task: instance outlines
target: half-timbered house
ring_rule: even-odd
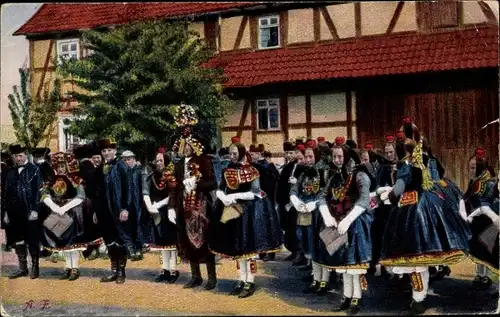
[[[233,102],[222,131],[222,144],[228,145],[232,136],[239,135],[244,143],[262,143],[277,156],[281,153],[283,140],[312,136],[324,136],[331,141],[338,135],[354,139],[361,145],[370,141],[377,147],[382,146],[383,135],[396,131],[403,115],[412,116],[424,135],[430,139],[434,151],[446,167],[448,176],[456,180],[464,188],[467,181],[466,168],[468,157],[478,145],[486,149],[494,164],[498,164],[499,129],[494,124],[480,131],[481,126],[499,117],[498,88],[498,29],[499,7],[497,1],[379,2],[344,2],[270,3],[262,2],[178,3],[80,4],[46,4],[14,34],[26,36],[30,41],[31,68],[33,72],[32,94],[40,94],[54,76],[53,56],[70,55],[79,58],[88,54],[79,42],[80,32],[85,29],[107,27],[145,19],[190,17],[193,22],[190,27],[198,32],[214,50],[214,57],[210,64],[223,67],[228,78],[224,89]],[[64,132],[65,119],[71,119],[71,109],[77,104],[69,98],[60,115],[61,119],[51,147],[63,150],[76,140]],[[75,87],[66,86],[65,93]]]

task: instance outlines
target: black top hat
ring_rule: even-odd
[[[40,157],[49,155],[50,153],[51,152],[49,148],[43,147],[41,148],[34,148],[31,152],[32,155],[36,157]]]
[[[110,139],[100,139],[102,140],[98,140],[97,145],[100,150],[112,148],[110,149],[116,149],[116,142],[115,142]]]
[[[100,155],[101,155],[101,150],[97,144],[95,143],[91,144],[90,143],[89,147],[91,155],[91,156]]]
[[[82,160],[80,159],[88,158],[92,156],[92,148],[88,145],[83,145],[73,150],[73,152],[77,159]]]
[[[12,144],[9,146],[9,150],[14,156],[14,154],[18,154],[26,152],[26,147],[23,146],[19,144]]]

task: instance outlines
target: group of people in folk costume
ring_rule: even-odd
[[[485,289],[492,285],[488,270],[498,272],[498,239],[499,233],[498,198],[498,181],[483,149],[478,148],[469,160],[470,183],[465,194],[444,175],[444,170],[411,118],[405,117],[398,133],[386,137],[383,151],[374,150],[370,143],[360,150],[353,141],[338,136],[332,144],[323,137],[283,143],[285,164],[278,167],[271,162],[262,145],[246,148],[238,137],[233,137],[229,146],[209,154],[203,137],[195,135],[196,116],[194,107],[181,105],[175,115],[180,134],[171,151],[160,146],[153,164],[142,168],[131,151],[125,151],[118,159],[115,142],[105,139],[77,148],[71,153],[54,153],[47,162],[44,155],[33,153],[35,163],[28,162],[26,149],[17,144],[10,145],[10,154],[2,158],[2,227],[6,231],[7,245],[14,248],[19,260],[19,269],[10,278],[26,276],[38,278],[40,249],[62,252],[67,260],[61,279],[76,280],[79,276],[80,250],[86,257],[103,242],[106,246],[111,265],[111,274],[102,278],[100,282],[124,283],[127,260],[142,260],[144,250],[160,252],[161,270],[154,281],[175,283],[179,276],[177,266],[182,258],[190,263],[191,277],[184,288],[193,288],[204,284],[199,264],[205,263],[207,270],[206,290],[215,289],[217,282],[215,255],[236,259],[239,278],[230,294],[244,299],[255,292],[254,276],[259,258],[265,261],[273,260],[284,245],[291,253],[285,260],[312,272],[305,293],[326,294],[332,276],[342,276],[343,296],[336,310],[356,314],[361,308],[362,291],[368,288],[365,275],[369,272],[391,276],[396,280],[409,282],[412,288],[412,301],[408,312],[419,315],[425,311],[425,300],[430,280],[436,280],[450,273],[449,266],[469,256],[477,263],[477,275],[473,282],[474,287]],[[31,273],[28,269],[28,250],[31,257]]]

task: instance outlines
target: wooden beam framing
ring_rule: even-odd
[[[256,16],[251,16],[249,17],[250,21],[250,34],[251,38],[250,40],[252,49],[257,49],[258,47],[258,20]]]
[[[246,99],[243,107],[239,123],[239,127],[243,128],[247,117],[250,106],[250,100]],[[243,131],[242,129],[238,129],[237,132],[237,136],[240,137],[241,137]]]
[[[355,15],[355,35],[356,37],[360,37],[362,35],[361,24],[361,4],[360,2],[356,2],[354,3]]]
[[[281,47],[287,47],[288,43],[288,11],[282,11],[280,14],[280,41]]]
[[[245,29],[248,23],[248,16],[243,16],[242,20],[240,24],[235,42],[233,48],[233,50],[235,50],[239,48],[241,43],[244,32]]]
[[[310,93],[306,93],[305,97],[306,97],[305,105],[306,117],[306,121],[305,125],[306,131],[306,135],[307,137],[311,137],[312,132],[311,123],[312,113],[311,115],[312,110],[311,101],[311,95]],[[292,127],[293,129],[293,124]]]
[[[347,121],[334,121],[330,122],[321,122],[297,123],[289,124],[289,128],[292,129],[307,129],[305,130],[310,131],[314,128],[322,128],[341,127],[345,127],[349,124],[348,123]],[[307,137],[311,137],[311,132],[307,132]]]
[[[484,1],[479,1],[478,3],[481,8],[481,9],[488,20],[489,23],[493,24],[497,24],[498,21],[497,20],[494,13],[487,3]]]
[[[314,35],[314,41],[316,42],[320,41],[321,38],[320,33],[321,29],[320,24],[320,12],[319,8],[313,8],[313,17]]]
[[[402,1],[398,2],[398,3],[393,16],[388,27],[386,31],[386,34],[389,34],[393,32],[397,22],[398,21],[405,3]]]
[[[250,125],[247,125],[243,126],[230,126],[222,127],[222,131],[227,132],[237,132],[237,136],[241,137],[242,132],[244,131],[248,131],[252,130],[252,126]]]
[[[255,98],[252,98],[251,101],[251,114],[252,134],[252,143],[257,143],[257,115],[256,102]]]
[[[289,139],[289,135],[288,114],[288,98],[287,93],[282,93],[280,96],[280,114],[281,130],[283,131],[284,135],[284,139],[287,140]]]
[[[333,21],[326,7],[321,7],[320,9],[322,14],[334,40],[338,40],[339,38],[339,36]]]
[[[352,117],[352,98],[353,98],[351,90],[347,90],[346,93],[346,104],[347,124],[347,139],[352,139],[353,132],[352,130],[353,126]]]
[[[52,49],[54,45],[55,40],[50,40],[49,46],[45,61],[44,68],[39,86],[37,90],[36,98],[39,100],[41,97],[41,93],[45,79],[45,78],[51,57]]]

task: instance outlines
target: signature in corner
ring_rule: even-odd
[[[44,299],[39,302],[31,299],[30,300],[25,302],[24,304],[23,311],[25,311],[29,309],[31,310],[33,309],[46,310],[51,308],[50,301],[51,300]]]

